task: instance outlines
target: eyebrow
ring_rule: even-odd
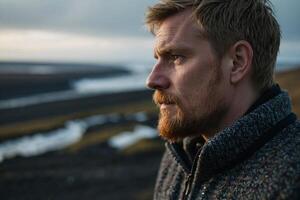
[[[154,58],[158,58],[158,55],[162,55],[160,56],[164,55],[168,55],[172,54],[172,50],[173,51],[171,47],[166,47],[162,48],[155,48],[154,51]]]
[[[191,48],[185,45],[177,46],[169,45],[169,46],[158,48],[154,48],[154,58],[157,58],[159,54],[160,55],[169,55],[175,53],[173,52],[177,53],[180,52],[185,52],[185,54],[189,54],[191,52]]]

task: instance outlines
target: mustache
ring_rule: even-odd
[[[167,104],[175,104],[179,105],[180,102],[178,98],[174,96],[161,91],[156,90],[153,95],[153,101],[154,101],[156,105]]]

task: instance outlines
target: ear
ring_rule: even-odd
[[[239,82],[247,76],[250,72],[252,67],[253,51],[252,47],[249,42],[243,40],[236,42],[230,49],[230,56],[232,59],[232,63],[230,71],[230,81],[233,85]]]

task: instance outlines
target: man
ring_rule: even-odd
[[[159,134],[166,140],[166,150],[163,157],[155,188],[154,199],[294,199],[299,198],[299,170],[300,166],[299,141],[300,124],[296,117],[291,110],[291,104],[288,94],[280,89],[278,85],[274,84],[273,73],[280,42],[280,30],[277,22],[273,15],[269,2],[262,0],[163,0],[149,9],[146,18],[147,25],[156,38],[154,53],[157,62],[147,80],[148,87],[155,90],[153,99],[160,109],[160,117],[158,125]]]

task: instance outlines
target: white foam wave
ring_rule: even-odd
[[[0,100],[0,109],[9,109],[23,107],[45,103],[55,102],[59,101],[68,100],[96,95],[103,94],[110,94],[114,93],[132,91],[146,89],[145,82],[147,75],[144,69],[140,72],[122,76],[106,78],[86,78],[75,81],[71,83],[72,89],[70,90],[61,91],[44,93],[4,100]]]
[[[82,79],[77,81],[72,84],[74,89],[80,94],[101,93],[115,93],[120,92],[137,90],[142,89],[146,89],[145,82],[147,75],[146,73],[138,73],[136,74],[135,74],[124,76],[109,78],[87,79]]]
[[[65,90],[67,91],[52,92],[40,94],[33,95],[22,97],[12,99],[2,100],[0,102],[0,109],[9,109],[22,107],[34,105],[51,102],[60,101],[71,99],[75,99],[81,97],[75,92],[77,91],[69,90]]]
[[[120,134],[113,137],[108,141],[109,145],[113,147],[121,150],[126,148],[138,142],[139,140],[144,139],[149,139],[154,138],[158,136],[156,129],[146,126],[145,126],[140,125],[136,126],[133,132],[126,132],[120,133]]]
[[[122,119],[120,114],[110,114],[108,115],[97,115],[85,118],[78,120],[73,120],[66,122],[64,127],[51,131],[47,133],[38,133],[34,135],[30,136],[26,136],[16,139],[7,141],[0,144],[0,162],[6,159],[12,158],[16,156],[22,156],[26,157],[38,155],[51,151],[59,150],[79,141],[82,137],[88,128],[97,125],[101,125],[110,122],[114,123],[118,123]],[[138,122],[142,122],[147,120],[147,115],[143,112],[139,112],[133,114],[126,117],[127,120],[134,120]]]
[[[58,150],[63,149],[63,148],[80,140],[86,129],[85,124],[80,122],[71,122],[66,123],[66,127],[52,131],[46,134],[37,134],[32,136],[28,136],[18,139],[11,141],[5,142],[0,145],[0,162],[6,159],[14,157],[18,155],[26,157],[31,156],[42,154],[49,151]]]

